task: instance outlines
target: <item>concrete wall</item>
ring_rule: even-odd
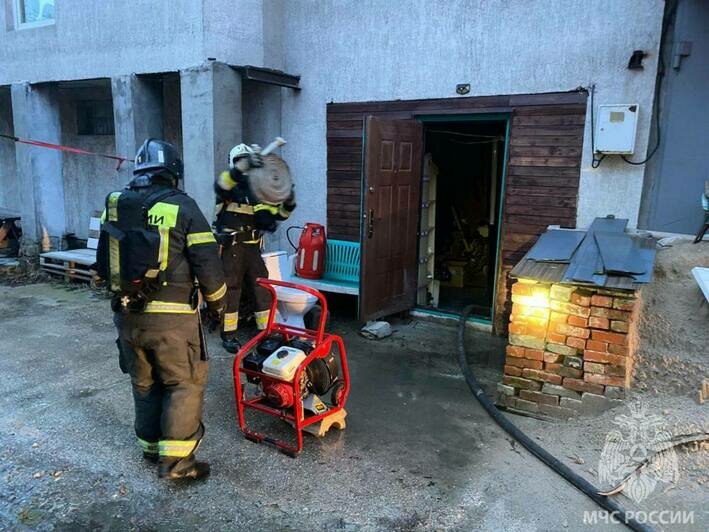
[[[211,57],[228,64],[262,66],[281,70],[283,65],[283,20],[284,4],[289,3],[282,0],[241,0],[237,2],[228,2],[224,0],[203,0],[204,6],[204,50],[205,58]]]
[[[284,91],[283,112],[283,135],[289,142],[284,151],[297,183],[299,207],[293,217],[295,222],[326,221],[326,102],[456,97],[455,84],[471,83],[471,95],[535,93],[572,90],[580,85],[596,84],[596,103],[636,103],[640,105],[636,159],[643,157],[646,151],[664,0],[637,0],[629,3],[612,0],[491,0],[483,3],[460,0],[421,2],[415,0],[379,1],[310,0],[284,3],[284,67],[287,72],[301,74],[302,92]],[[630,219],[630,226],[636,225],[643,181],[643,167],[633,167],[609,157],[598,170],[590,169],[590,120],[587,116],[577,224],[584,227],[595,217],[611,213]],[[628,71],[625,65],[635,48],[649,52],[642,71]]]
[[[20,193],[19,184],[17,180],[16,167],[15,143],[4,139],[0,139],[0,206],[11,210],[20,211]],[[13,135],[14,130],[11,99],[11,95],[9,87],[0,87],[0,134]]]
[[[21,81],[44,81],[98,78],[133,73],[174,71],[183,66],[198,64],[205,58],[202,20],[203,4],[201,0],[125,0],[118,2],[88,2],[84,0],[62,0],[55,4],[56,24],[42,27],[15,30],[12,17],[12,0],[0,0],[0,84]],[[233,17],[236,10],[234,2],[210,0],[213,9],[223,16]]]
[[[15,145],[17,182],[20,193],[23,239],[21,243],[20,254],[35,255],[40,246],[45,251],[56,248],[65,232],[64,187],[62,176],[62,152],[18,143]],[[57,84],[51,83],[31,85],[27,83],[12,84],[11,91],[14,131],[19,138],[37,139],[56,144],[62,142],[61,133],[60,98]]]
[[[55,24],[27,29],[14,29],[14,0],[0,0],[0,84],[22,81],[44,81],[86,79],[138,73],[168,72],[200,64],[210,57],[229,64],[265,66],[278,68],[281,62],[280,29],[282,21],[282,0],[124,0],[120,2],[88,2],[84,0],[64,0],[55,3]]]
[[[281,136],[282,126],[281,114],[282,94],[291,91],[277,86],[245,81],[241,84],[243,88],[243,138],[246,143],[256,143],[264,147],[276,137]],[[267,235],[265,239],[265,250],[278,250],[282,244],[280,237],[280,231],[275,235]],[[284,223],[289,226],[289,221]]]
[[[65,153],[62,162],[62,178],[64,185],[64,208],[67,233],[74,233],[81,238],[88,238],[89,220],[92,210],[102,210],[106,195],[110,192],[121,188],[122,184],[114,161],[98,157]],[[78,99],[111,99],[110,85],[104,89],[97,89],[74,91],[69,89],[60,91],[60,112],[62,136],[62,144],[99,153],[113,153],[115,149],[115,137],[111,135],[77,135],[76,108]]]
[[[178,73],[164,78],[162,83],[163,117],[163,136],[165,140],[176,146],[180,154],[182,154],[182,131],[181,108],[180,78]]]
[[[224,169],[228,161],[228,154],[231,147],[243,137],[242,102],[242,85],[240,75],[232,68],[220,62],[209,61],[197,67],[181,70],[180,77],[183,146],[185,169],[184,190],[195,199],[207,219],[212,219],[214,212],[215,201],[213,185],[216,175]]]
[[[228,2],[224,0],[203,0],[204,5],[203,22],[205,59],[211,57],[226,63],[236,65],[253,65],[262,66],[263,60],[263,0],[240,0],[236,2]]]

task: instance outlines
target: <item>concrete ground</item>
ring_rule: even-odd
[[[3,333],[0,342],[0,521],[2,528],[23,529],[175,530],[294,529],[356,530],[361,529],[555,530],[604,529],[611,526],[583,526],[584,511],[597,511],[597,506],[526,452],[493,423],[470,394],[452,359],[455,347],[455,329],[423,322],[394,323],[394,335],[377,343],[357,336],[355,322],[335,319],[331,331],[343,335],[348,349],[352,381],[347,430],[318,439],[306,437],[305,450],[296,460],[243,439],[235,420],[230,356],[220,349],[216,335],[211,337],[210,381],[206,397],[205,420],[207,431],[199,456],[210,461],[214,472],[208,480],[190,485],[175,485],[157,479],[153,466],[143,463],[132,432],[133,409],[128,378],[119,371],[108,302],[90,291],[57,284],[37,284],[13,287],[0,286],[0,309]],[[565,422],[550,423],[512,416],[517,424],[585,476],[594,480],[574,446],[573,432],[564,432]],[[471,333],[470,343],[474,369],[492,388],[499,375],[504,342],[483,333]],[[701,509],[706,490],[658,494],[646,507],[664,503],[676,508]],[[706,529],[706,519],[686,529]],[[272,420],[272,429],[281,429],[280,421]],[[590,439],[600,445],[605,434]]]

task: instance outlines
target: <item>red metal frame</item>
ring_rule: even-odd
[[[301,452],[303,447],[303,428],[343,410],[350,388],[350,384],[345,347],[341,337],[325,333],[328,310],[327,301],[320,292],[310,287],[284,281],[259,278],[256,282],[271,292],[271,308],[266,328],[254,337],[237,353],[233,363],[233,374],[237,416],[240,428],[247,439],[259,443],[265,441],[274,445],[284,453],[293,456]],[[292,409],[279,409],[264,403],[265,396],[246,397],[241,381],[241,375],[265,377],[272,380],[281,380],[270,375],[242,368],[243,358],[255,348],[261,341],[272,333],[282,333],[288,341],[294,337],[305,338],[314,341],[314,348],[296,369],[292,382],[280,381],[293,387],[295,401]],[[300,395],[299,385],[302,373],[312,360],[325,357],[331,353],[333,344],[338,348],[341,376],[341,380],[344,384],[340,404],[331,408],[326,412],[304,419],[302,399]],[[277,306],[277,297],[276,286],[288,287],[309,293],[318,299],[322,309],[317,331],[287,325],[275,322]],[[253,409],[279,418],[292,423],[296,433],[296,447],[286,442],[249,429],[246,425],[244,413],[245,408]]]

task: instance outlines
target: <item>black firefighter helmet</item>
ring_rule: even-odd
[[[147,138],[136,153],[133,174],[137,176],[142,175],[146,175],[157,176],[166,172],[170,174],[178,182],[182,179],[184,168],[183,163],[176,148],[170,143],[160,140],[152,138]]]

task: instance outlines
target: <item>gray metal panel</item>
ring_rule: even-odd
[[[590,228],[584,239],[578,248],[571,261],[564,277],[564,281],[569,282],[583,282],[602,285],[606,280],[598,277],[597,272],[603,272],[602,263],[599,252],[593,237],[593,233]]]
[[[587,232],[588,233],[592,233],[598,231],[621,233],[624,232],[628,222],[628,219],[611,218],[596,218],[592,223]]]
[[[232,67],[242,73],[246,79],[258,82],[280,86],[299,90],[302,88],[299,86],[300,76],[289,74],[279,70],[253,66],[249,65],[241,66],[236,66],[232,65]]]
[[[652,280],[652,276],[657,250],[656,242],[654,238],[646,236],[632,236],[631,238],[638,254],[644,265],[644,273],[642,274],[633,276],[637,283],[647,284]]]
[[[636,290],[640,289],[644,285],[634,281],[632,277],[620,276],[616,276],[608,275],[605,284],[601,285],[606,288],[616,289],[631,290]]]
[[[646,263],[639,251],[637,244],[626,233],[609,233],[600,231],[596,231],[594,235],[603,263],[605,273],[634,274],[640,275],[646,272]]]
[[[582,231],[554,230],[548,230],[540,236],[540,237],[528,254],[527,258],[539,261],[569,262],[575,251],[586,234]]]
[[[647,166],[641,211],[640,226],[659,231],[690,234],[695,234],[702,224],[703,214],[699,200],[705,180],[709,178],[707,171],[707,141],[709,118],[709,106],[706,101],[709,81],[709,6],[706,0],[684,0],[677,3],[677,11],[673,34],[668,35],[667,68],[661,89],[662,102],[656,103],[661,109],[661,125],[662,141],[659,149]],[[690,55],[681,57],[677,53],[679,45],[684,42],[691,43]],[[630,158],[637,161],[643,158],[640,153]],[[678,59],[679,64],[671,64]]]
[[[577,253],[574,256],[566,276],[565,280],[585,282],[603,286],[606,281],[606,275],[603,274],[604,271],[603,264],[599,251],[592,233],[588,233]]]
[[[541,252],[537,248],[542,237],[514,268],[510,273],[510,277],[531,279],[541,282],[574,284],[633,291],[637,290],[650,281],[656,252],[656,244],[653,238],[637,235],[628,235],[624,232],[628,220],[597,218],[586,233],[584,238],[572,254],[569,263],[560,261],[536,260],[532,257],[541,256],[564,256],[559,250],[552,247]],[[644,273],[633,275],[625,273],[606,272],[602,256],[596,241],[596,234],[601,234],[602,242],[604,236],[627,238],[632,248],[630,252],[630,263],[634,269]],[[551,232],[582,233],[578,231],[561,231],[550,229],[545,234]],[[543,245],[553,244],[556,236]]]
[[[566,263],[544,262],[539,262],[532,260],[522,259],[513,269],[510,273],[510,277],[515,278],[521,278],[530,279],[542,282],[549,282],[553,283],[561,281],[568,266]]]

